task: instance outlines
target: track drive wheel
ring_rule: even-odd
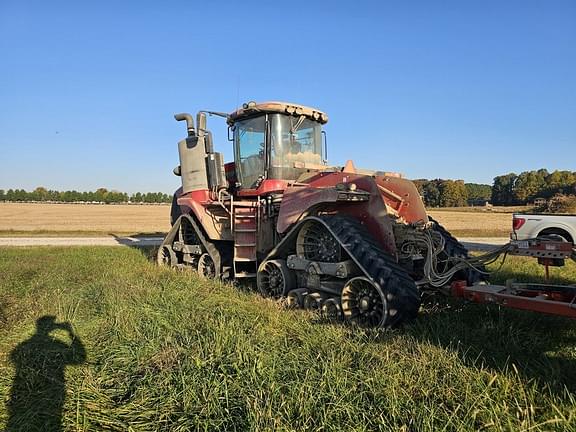
[[[197,271],[200,276],[204,278],[210,279],[215,278],[218,276],[216,271],[216,267],[214,262],[211,256],[207,253],[203,253],[198,260]]]
[[[337,262],[341,260],[342,253],[342,249],[337,239],[328,231],[324,225],[315,221],[308,221],[303,225],[298,233],[296,244],[296,251],[298,256],[311,261],[326,262]]]
[[[286,295],[288,292],[296,287],[296,281],[293,272],[289,270],[286,264],[286,260],[270,260],[264,262],[257,274],[257,286],[261,294],[266,297],[274,298],[276,299]]]
[[[341,299],[342,311],[346,320],[362,327],[384,327],[388,317],[393,311],[388,309],[388,304],[383,293],[374,283],[364,276],[351,278],[345,285],[342,291]]]
[[[157,253],[157,264],[165,266],[176,267],[178,263],[176,254],[170,245],[166,245],[161,247],[160,247]]]

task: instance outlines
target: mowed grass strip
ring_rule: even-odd
[[[0,429],[10,418],[12,430],[26,430],[33,416],[49,404],[51,394],[36,396],[42,403],[25,413],[26,400],[8,410],[15,369],[9,357],[18,345],[33,335],[36,318],[54,314],[59,322],[70,322],[86,350],[86,362],[66,368],[66,397],[61,415],[65,430],[181,431],[188,430],[395,430],[414,431],[457,430],[575,430],[576,424],[575,398],[576,380],[575,324],[570,320],[442,300],[427,305],[415,323],[397,331],[365,331],[323,321],[314,314],[286,309],[247,290],[152,265],[145,251],[126,248],[87,247],[83,248],[52,248],[0,249],[0,385],[6,406],[0,407]],[[510,259],[501,278],[543,273],[533,260]],[[48,352],[38,352],[36,373],[46,373]],[[566,277],[576,279],[576,267],[572,264],[566,268]],[[53,332],[60,341],[71,343],[64,330]]]

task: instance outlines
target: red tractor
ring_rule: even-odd
[[[254,278],[263,296],[275,298],[287,297],[290,303],[323,310],[329,317],[338,317],[367,327],[394,327],[417,316],[422,292],[448,285],[456,279],[470,285],[482,279],[483,270],[468,263],[466,249],[428,216],[415,184],[396,173],[359,170],[349,161],[344,168],[329,166],[326,161],[326,141],[322,127],[328,120],[327,115],[319,110],[290,103],[274,102],[259,103],[251,102],[231,114],[202,111],[198,113],[196,124],[190,114],[175,114],[175,120],[187,122],[188,137],[178,143],[180,164],[174,171],[182,179],[182,187],[175,193],[171,214],[172,227],[158,252],[158,262],[180,268],[191,268],[203,276],[225,279]],[[234,162],[224,164],[221,153],[214,152],[212,136],[206,127],[206,114],[225,117],[229,127],[229,138],[234,144]]]

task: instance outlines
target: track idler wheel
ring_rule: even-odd
[[[299,289],[294,289],[288,292],[287,297],[287,306],[292,309],[304,308],[304,300],[310,291],[306,288],[297,288]]]
[[[166,266],[175,267],[178,265],[178,262],[176,254],[170,245],[167,245],[160,247],[157,253],[157,264]]]
[[[311,311],[317,311],[321,310],[323,299],[322,295],[320,293],[314,292],[315,293],[310,293],[304,297],[304,309]]]
[[[321,313],[323,317],[329,320],[334,321],[339,321],[343,319],[342,309],[339,299],[331,298],[324,301],[321,308]]]
[[[257,274],[257,286],[260,292],[263,296],[277,299],[285,295],[296,286],[296,281],[294,273],[290,270],[288,268],[285,260],[270,260],[264,262]]]
[[[379,327],[384,326],[389,314],[387,302],[381,290],[371,281],[367,278],[362,276],[350,279],[345,285],[342,291],[341,299],[342,311],[346,320],[363,327]]]
[[[198,274],[202,277],[209,279],[216,278],[217,276],[216,267],[214,262],[211,256],[207,253],[203,253],[198,259],[197,270]]]

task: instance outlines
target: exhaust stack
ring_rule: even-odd
[[[181,113],[179,114],[175,114],[174,117],[176,121],[186,121],[187,126],[188,136],[192,136],[195,135],[194,123],[193,118],[190,114],[186,113]]]

